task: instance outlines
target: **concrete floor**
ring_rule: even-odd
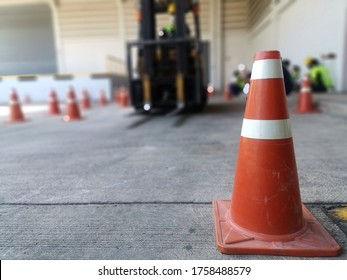
[[[113,104],[103,108],[95,107],[91,110],[82,112],[86,120],[64,124],[59,117],[51,117],[42,112],[30,114],[28,122],[14,125],[0,124],[0,152],[1,156],[0,175],[0,259],[7,259],[299,259],[290,257],[248,255],[223,255],[217,251],[216,246],[211,201],[215,199],[228,199],[231,194],[245,101],[244,96],[226,102],[218,98],[213,98],[204,114],[172,116],[159,115],[147,116],[134,114],[132,108],[122,109]],[[306,115],[291,114],[292,128],[300,183],[301,199],[343,248],[342,254],[336,259],[347,259],[347,237],[338,224],[329,218],[324,207],[347,202],[346,183],[347,179],[346,114],[331,108],[331,104],[347,104],[347,95],[339,96],[314,96],[326,107],[323,113]],[[296,96],[292,95],[288,100],[289,109],[295,108]]]

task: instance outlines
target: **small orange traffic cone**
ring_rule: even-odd
[[[20,102],[19,101],[18,95],[15,89],[13,89],[10,95],[9,100],[9,117],[7,122],[9,123],[13,123],[24,122],[25,120],[24,115],[22,111]]]
[[[118,99],[119,101],[119,105],[122,107],[128,107],[129,105],[129,93],[127,89],[128,88],[122,87],[121,87],[119,91],[119,95]]]
[[[48,107],[48,113],[51,115],[60,115],[61,113],[60,106],[59,108],[59,103],[58,99],[57,94],[53,89],[50,94]]]
[[[280,53],[276,51],[264,51],[255,54],[250,86],[241,133],[232,197],[231,201],[219,200],[213,202],[217,242],[219,251],[226,254],[260,254],[302,256],[335,256],[339,254],[341,249],[337,243],[301,202],[292,135],[286,101]]]
[[[228,101],[232,99],[232,94],[229,89],[228,85],[226,85],[224,91],[224,100]]]
[[[73,88],[71,87],[68,92],[67,94],[67,98],[66,111],[65,115],[63,118],[63,120],[67,122],[75,120],[80,120],[82,119],[79,108],[77,103],[75,94]]]
[[[90,109],[91,107],[91,103],[88,91],[87,90],[83,90],[82,92],[81,107],[83,109]]]
[[[319,113],[320,111],[314,106],[312,98],[312,93],[311,89],[310,82],[307,76],[305,76],[302,82],[298,99],[297,108],[293,111],[296,113],[302,113],[300,114],[309,113]]]
[[[102,90],[101,89],[98,102],[100,106],[106,106],[108,103],[105,92],[106,91]]]
[[[119,104],[120,102],[119,98],[120,96],[120,88],[118,88],[114,90],[113,99],[113,100],[115,104]]]

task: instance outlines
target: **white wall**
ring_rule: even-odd
[[[280,50],[282,57],[290,60],[294,64],[299,64],[304,72],[308,72],[304,62],[305,57],[310,56],[316,57],[329,67],[337,90],[347,90],[347,85],[344,80],[346,53],[346,13],[347,1],[343,0],[282,0],[277,4],[273,4],[270,11],[257,26],[249,32],[252,56],[255,51],[259,51],[267,49],[276,49]],[[325,61],[321,59],[322,54],[331,53],[337,54],[336,60]]]
[[[225,70],[224,73],[224,85],[230,82],[230,79],[234,70],[236,70],[239,64],[245,64],[250,71],[253,64],[250,63],[251,59],[250,55],[250,48],[248,39],[248,35],[246,30],[232,30],[225,33],[224,40],[224,56],[223,58]]]
[[[252,60],[247,62],[253,63],[253,56],[255,52],[266,50],[276,49],[278,48],[276,40],[276,26],[273,22],[273,19],[267,18],[267,19],[263,21],[253,29],[248,32],[249,47],[250,53],[251,51],[249,58]]]
[[[0,0],[0,6],[7,6],[42,3],[48,4],[51,10],[52,15],[55,50],[58,69],[58,73],[78,73],[101,72],[108,72],[109,68],[116,69],[118,73],[125,73],[125,50],[124,27],[122,13],[122,5],[123,1],[117,0],[61,0],[57,1],[53,0]],[[111,60],[107,59],[110,56],[117,59]]]
[[[58,4],[53,6],[56,17],[56,24],[58,25],[57,34],[59,41],[60,73],[108,72],[108,63],[107,58],[111,56],[124,61],[125,51],[125,44],[122,31],[123,25],[119,16],[121,8],[121,1],[109,0],[90,0],[86,1],[72,0],[60,0]]]
[[[87,73],[91,72],[95,73],[102,72],[108,72],[107,66],[109,62],[108,63],[107,57],[110,55],[119,58],[124,61],[124,43],[122,40],[115,38],[104,38],[100,39],[96,38],[81,38],[77,39],[73,39],[65,40],[62,43],[62,47],[64,51],[64,66],[61,73]]]
[[[0,5],[0,38],[1,42],[0,47],[0,75],[10,75],[34,73],[53,73],[57,71],[56,55],[53,32],[52,15],[49,5],[46,3],[30,3],[23,5],[7,5],[9,6]]]

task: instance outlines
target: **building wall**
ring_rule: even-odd
[[[331,70],[337,90],[347,90],[347,79],[344,79],[344,74],[347,70],[347,0],[262,0],[200,0],[201,10],[202,39],[210,41],[211,47],[210,64],[211,80],[215,85],[217,89],[222,89],[239,63],[245,63],[248,68],[252,68],[252,59],[254,52],[269,49],[279,49],[283,57],[291,60],[293,64],[298,64],[306,71],[303,61],[306,56],[315,56],[319,58],[324,54],[332,52],[336,54],[336,60],[322,60]],[[56,62],[59,73],[110,72],[125,73],[125,41],[137,38],[137,25],[134,16],[137,0],[0,0],[0,7],[6,5],[48,4],[50,8],[54,27],[52,33],[54,40]],[[187,22],[192,22],[188,17]],[[165,18],[159,19],[164,22]]]
[[[303,73],[307,72],[307,68],[304,64],[305,57],[310,56],[317,57],[323,63],[329,67],[337,90],[347,90],[346,83],[344,80],[346,53],[346,10],[347,2],[344,0],[331,1],[327,0],[310,0],[306,1],[294,0],[273,1],[268,11],[256,25],[249,31],[249,40],[251,53],[267,49],[276,49],[280,50],[283,58],[289,59],[292,63],[301,66]],[[322,56],[328,53],[336,53],[336,60],[323,60]]]
[[[73,72],[107,72],[111,70],[118,72],[125,72],[125,45],[127,41],[138,39],[138,24],[135,19],[135,15],[137,4],[137,0],[129,0],[125,1],[115,0],[60,0],[56,8],[57,22],[59,26],[60,53],[61,61],[60,72],[64,73]],[[203,0],[200,2],[201,8],[201,30],[203,39],[209,39],[211,34],[211,15],[209,14],[211,2],[210,0]],[[157,27],[164,26],[168,19],[166,15],[160,15],[158,18]],[[186,17],[187,23],[192,27],[193,23],[193,19],[190,15]]]
[[[58,5],[55,7],[57,19],[59,26],[60,54],[62,59],[60,72],[65,73],[106,72],[114,61],[124,61],[124,41],[121,35],[121,27],[119,23],[119,16],[120,6],[115,0],[90,0],[86,1],[70,0],[60,0]]]
[[[247,58],[249,51],[249,45],[247,41],[248,7],[248,1],[240,0],[222,0],[222,34],[223,56],[223,79],[222,83],[225,87],[229,83],[232,76],[233,71],[237,69],[239,64],[245,64],[245,62],[249,60]]]
[[[32,4],[0,6],[0,38],[1,42],[0,47],[0,75],[7,75],[56,72],[57,68],[53,29],[52,14],[48,3],[34,3]]]

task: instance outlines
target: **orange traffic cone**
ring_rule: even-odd
[[[129,94],[128,90],[124,87],[121,87],[119,92],[119,96],[118,101],[119,99],[119,105],[122,107],[128,107],[129,105]]]
[[[120,102],[120,88],[118,88],[114,90],[113,98],[114,102],[114,103],[119,104]]]
[[[88,91],[87,90],[83,90],[82,92],[81,107],[83,109],[90,109],[91,107],[91,103]]]
[[[76,120],[80,120],[82,119],[78,105],[76,99],[75,94],[73,88],[70,88],[67,95],[66,113],[65,116],[64,115],[63,120],[67,122],[70,121]]]
[[[101,89],[98,102],[100,106],[106,106],[108,103],[105,92],[106,91],[102,90]]]
[[[336,242],[301,202],[294,150],[290,122],[287,108],[280,54],[278,51],[267,51],[255,53],[250,89],[245,111],[240,140],[233,191],[231,200],[218,200],[213,203],[217,242],[219,251],[228,254],[262,254],[300,256],[335,256],[339,254],[341,249]]]
[[[57,94],[53,89],[50,94],[49,102],[48,107],[48,113],[51,115],[60,115],[61,113],[60,106],[59,108],[59,103],[58,99]]]
[[[228,101],[232,99],[232,94],[229,89],[228,85],[225,86],[224,95],[224,100],[227,100]]]
[[[293,111],[296,113],[303,113],[301,114],[308,113],[319,113],[320,111],[313,105],[312,94],[310,84],[310,82],[307,76],[305,76],[302,82],[300,92],[298,99],[297,108]]]
[[[25,120],[21,107],[21,104],[20,104],[17,92],[13,89],[10,95],[9,100],[9,117],[7,122],[9,123],[13,123],[24,122]]]

